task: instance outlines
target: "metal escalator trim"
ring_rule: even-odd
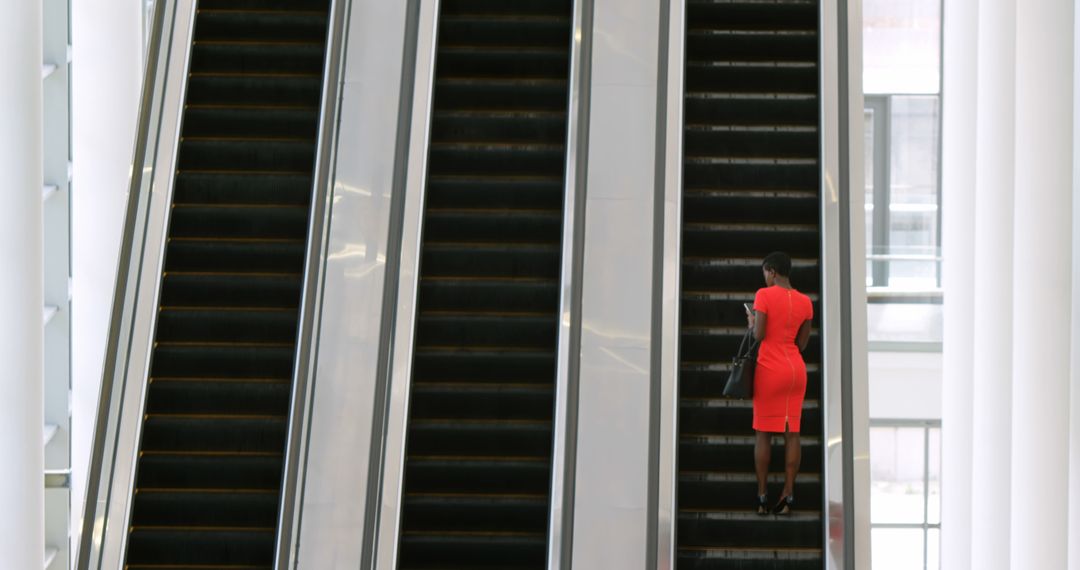
[[[398,563],[398,546],[401,536],[401,509],[403,498],[406,439],[410,397],[419,285],[419,269],[422,253],[423,209],[428,175],[429,145],[431,133],[440,1],[423,2],[413,0],[409,15],[415,14],[415,38],[407,33],[405,54],[414,56],[413,61],[405,61],[405,69],[411,68],[411,106],[402,105],[402,120],[407,120],[407,144],[401,172],[395,178],[395,192],[402,196],[400,230],[391,233],[399,239],[396,275],[389,274],[385,300],[393,300],[393,313],[383,344],[389,346],[389,356],[385,371],[386,391],[381,403],[381,420],[373,433],[383,445],[376,454],[374,445],[368,505],[375,524],[368,525],[370,536],[365,537],[364,566],[379,570],[396,570]]]
[[[333,168],[337,149],[339,108],[344,82],[340,81],[344,60],[344,25],[351,7],[351,0],[330,0],[324,56],[315,159],[311,193],[311,199],[301,296],[292,385],[292,398],[289,409],[274,558],[274,568],[291,568],[295,567],[300,531],[307,445],[310,435],[312,398],[318,351],[318,336],[328,241],[329,221],[331,211]],[[303,74],[290,74],[297,78]]]
[[[547,542],[546,567],[550,570],[570,567],[573,553],[573,517],[574,511],[578,413],[578,391],[580,368],[582,278],[584,272],[585,208],[587,187],[594,0],[575,0],[573,8],[567,107],[566,164],[564,178],[563,224],[559,295],[559,324],[556,348],[556,372],[551,460],[550,508]]]
[[[654,210],[659,227],[655,233],[658,241],[654,257],[662,267],[654,268],[654,294],[652,360],[660,378],[654,382],[654,425],[649,428],[656,438],[650,456],[651,481],[650,508],[655,527],[653,568],[675,568],[677,563],[678,486],[679,476],[678,466],[680,394],[679,389],[680,363],[679,359],[682,253],[684,104],[690,94],[685,92],[686,22],[686,0],[664,0],[660,19],[667,24],[661,31],[660,79],[658,83],[658,121],[657,196],[664,204]]]
[[[157,305],[177,157],[180,127],[196,11],[193,0],[164,0],[155,6],[135,142],[131,183],[118,263],[116,285],[105,356],[100,400],[88,473],[86,501],[76,559],[77,570],[121,567],[126,547],[137,450],[141,434],[141,417],[145,402],[144,379],[148,378],[149,358],[157,311],[149,309]]]

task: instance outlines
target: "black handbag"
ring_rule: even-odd
[[[749,399],[753,397],[753,388],[755,369],[759,344],[753,337],[753,329],[748,328],[740,344],[739,350],[732,363],[732,368],[724,387],[723,396],[741,399]]]

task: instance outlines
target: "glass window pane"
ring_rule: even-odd
[[[932,524],[940,524],[941,484],[940,480],[941,450],[941,428],[930,428],[929,435],[928,495],[928,522]]]
[[[893,529],[871,528],[871,538],[872,566],[873,570],[917,570],[923,568],[924,531],[920,529]]]
[[[869,329],[868,340],[875,342],[901,342],[908,343],[943,342],[943,304],[892,303],[879,301],[867,304]]]
[[[939,570],[940,566],[940,530],[936,529],[929,529],[927,539],[927,570]]]
[[[872,427],[870,432],[871,494],[871,523],[922,523],[924,519],[924,429],[920,427],[913,428],[899,427]]]
[[[941,0],[908,0],[902,3],[891,0],[863,0],[863,43],[864,93],[938,93],[940,88],[940,54]]]
[[[873,109],[867,108],[864,112],[864,154],[865,190],[864,194],[865,212],[865,224],[867,251],[873,253],[873,241],[874,187],[874,120],[875,114]],[[872,263],[867,265],[866,286],[873,286],[873,280]]]
[[[889,286],[894,288],[923,290],[936,288],[938,284],[936,257],[939,251],[938,220],[939,97],[898,96],[891,99],[890,145],[889,234],[889,254],[895,256],[889,266]]]

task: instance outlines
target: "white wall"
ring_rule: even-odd
[[[97,407],[103,359],[110,316],[120,234],[123,225],[135,127],[140,99],[143,60],[142,31],[142,0],[111,0],[107,2],[71,0],[73,65],[72,88],[73,174],[72,197],[72,492],[72,531],[76,539],[81,528],[87,469]]]
[[[941,419],[942,352],[889,352],[873,351],[868,354],[869,364],[870,419]]]

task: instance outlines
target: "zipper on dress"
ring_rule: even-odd
[[[790,400],[791,392],[794,386],[795,376],[794,366],[790,358],[790,352],[786,349],[784,353],[791,372],[790,376],[791,380],[785,402],[785,434],[790,430],[789,422],[790,418]],[[789,310],[787,318],[787,323],[786,327],[790,332],[793,310],[793,306],[790,288],[787,293],[789,304]]]

